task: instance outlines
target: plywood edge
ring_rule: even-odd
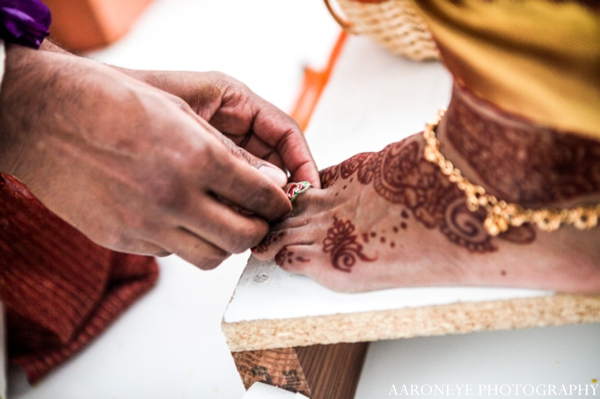
[[[459,303],[415,308],[406,308],[390,310],[271,320],[255,320],[230,323],[222,322],[222,328],[231,352],[346,342],[360,342],[434,335],[457,334],[475,332],[596,322],[600,322],[600,296],[570,295],[553,295],[544,297],[523,298],[495,301]]]

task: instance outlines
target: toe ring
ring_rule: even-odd
[[[301,181],[303,182],[289,183],[285,188],[285,193],[291,202],[292,202],[301,194],[307,191],[312,187],[311,183],[307,181]]]

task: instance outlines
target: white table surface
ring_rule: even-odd
[[[223,322],[232,323],[245,321],[285,319],[369,312],[450,304],[464,302],[479,302],[553,295],[551,291],[520,289],[468,287],[427,287],[399,288],[351,294],[335,292],[320,285],[314,281],[304,276],[287,272],[280,268],[272,261],[261,262],[252,256],[236,288],[232,299],[224,315]],[[268,304],[268,306],[257,306],[257,304]]]

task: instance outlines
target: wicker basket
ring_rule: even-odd
[[[362,1],[358,0],[325,0],[328,9],[339,24],[347,31],[352,34],[363,35],[370,37],[393,53],[416,61],[433,60],[438,60],[440,56],[438,50],[424,21],[416,12],[411,2],[407,0]],[[333,1],[337,3],[337,8],[343,13],[343,17],[334,8]]]

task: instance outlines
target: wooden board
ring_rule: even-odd
[[[272,262],[262,262],[251,257],[224,316],[222,325],[229,347],[233,352],[331,343],[375,341],[387,339],[533,327],[600,321],[600,296],[556,295],[549,291],[516,289],[460,287],[428,288],[403,288],[356,294],[346,294],[334,292],[305,277],[283,271]]]

